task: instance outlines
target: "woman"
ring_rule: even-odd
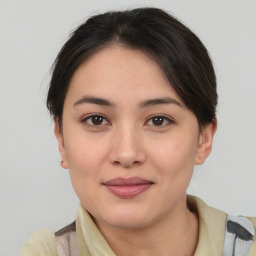
[[[256,255],[255,233],[256,219],[250,218],[228,216],[223,212],[205,205],[200,199],[185,195],[193,172],[194,165],[202,164],[211,152],[212,142],[217,124],[215,111],[217,102],[216,83],[214,70],[206,49],[197,37],[187,28],[173,17],[161,10],[153,8],[142,8],[129,11],[104,13],[90,18],[75,31],[63,47],[55,62],[47,100],[47,105],[55,120],[55,134],[58,141],[62,167],[70,170],[70,176],[75,191],[81,203],[76,221],[55,234],[48,230],[39,230],[28,240],[20,255],[176,255]]]

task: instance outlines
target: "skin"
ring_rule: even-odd
[[[189,184],[195,164],[202,164],[211,151],[212,141],[216,128],[216,122],[207,125],[200,134],[196,116],[186,108],[171,86],[158,65],[142,52],[126,48],[122,46],[115,45],[104,49],[93,55],[80,66],[74,74],[64,103],[62,127],[61,132],[58,126],[58,119],[55,120],[55,133],[58,140],[60,153],[63,167],[70,170],[70,175],[73,186],[83,206],[93,217],[95,222],[115,253],[120,256],[127,255],[192,255],[196,247],[198,236],[198,219],[187,207],[186,198],[186,190]],[[126,178],[133,177],[139,177],[152,182],[150,188],[135,197],[129,198],[120,198],[109,191],[103,183],[118,177]],[[157,114],[158,118],[153,119]],[[105,105],[107,100],[109,105]]]

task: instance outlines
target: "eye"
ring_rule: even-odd
[[[102,115],[95,114],[87,116],[82,119],[82,123],[83,123],[90,126],[97,126],[108,125],[110,124],[108,120],[104,117]]]
[[[147,123],[148,125],[155,126],[165,126],[175,122],[172,122],[174,121],[169,118],[165,116],[154,116],[148,120]]]

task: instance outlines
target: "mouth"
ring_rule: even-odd
[[[126,199],[134,197],[142,193],[150,188],[154,183],[148,180],[147,180],[138,177],[124,178],[119,177],[108,181],[102,184],[110,191],[110,192],[119,197],[122,198]]]

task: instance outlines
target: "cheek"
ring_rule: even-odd
[[[77,143],[71,143],[71,145],[67,147],[67,158],[69,165],[71,183],[80,201],[81,201],[85,208],[87,208],[93,198],[98,196],[100,185],[100,176],[102,168],[102,147],[97,147],[97,145],[91,146],[89,142],[85,143],[81,140]]]
[[[65,145],[66,153],[66,157],[68,162],[70,173],[71,180],[74,188],[77,193],[77,190],[84,190],[84,188],[93,184],[97,184],[99,177],[103,164],[105,157],[105,152],[107,151],[101,143],[97,143],[97,141],[87,138],[81,138],[77,139],[73,137],[68,139]]]
[[[171,164],[185,163],[192,159],[194,160],[195,155],[197,146],[197,144],[196,140],[189,136],[174,136],[169,138],[168,138],[160,143],[155,143],[154,150],[155,153],[160,161],[163,162]]]
[[[65,147],[66,155],[69,165],[70,169],[79,169],[81,168],[85,170],[92,169],[96,168],[96,166],[101,164],[105,157],[105,154],[107,151],[104,141],[93,136],[88,136],[82,132],[78,132],[72,135],[74,136],[67,136],[72,133],[66,135]]]
[[[186,183],[191,176],[193,171],[195,159],[197,144],[196,139],[188,133],[189,136],[180,136],[178,135],[171,137],[167,140],[163,141],[160,143],[155,144],[154,150],[150,153],[152,157],[153,164],[163,177],[167,177],[170,179],[175,180],[179,179],[182,183],[183,180]]]

